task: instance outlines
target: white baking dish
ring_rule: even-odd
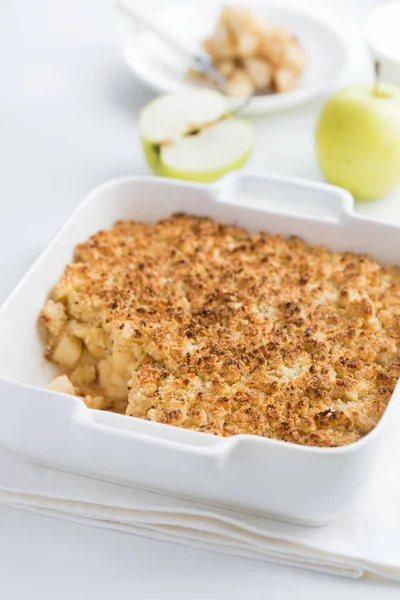
[[[45,386],[54,375],[53,366],[42,359],[43,349],[37,328],[37,316],[51,288],[72,256],[74,246],[101,228],[108,228],[118,219],[157,220],[178,211],[210,216],[219,221],[236,223],[249,229],[299,235],[310,242],[326,244],[331,249],[367,252],[383,263],[400,262],[400,233],[397,227],[372,221],[353,212],[351,195],[339,188],[284,178],[233,174],[211,186],[148,178],[130,178],[107,183],[91,193],[31,269],[0,311],[0,441],[29,461],[105,479],[296,522],[315,525],[327,523],[356,504],[364,492],[385,441],[387,427],[398,407],[398,385],[381,421],[373,431],[359,442],[340,448],[311,448],[249,435],[221,438],[111,413],[89,410],[80,399],[44,390]]]

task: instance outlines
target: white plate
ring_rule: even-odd
[[[246,3],[246,7],[269,22],[285,26],[298,38],[305,49],[310,61],[296,90],[284,94],[262,95],[254,98],[247,112],[254,114],[266,113],[296,106],[320,94],[333,85],[342,73],[348,61],[348,48],[343,38],[329,26],[307,15],[287,9],[266,6],[255,3]],[[146,31],[138,29],[131,32],[124,46],[124,57],[129,68],[137,77],[157,92],[169,92],[193,88],[196,84],[188,82],[185,76],[187,67],[185,57],[180,57],[152,34]],[[218,6],[197,5],[189,4],[173,4],[156,11],[152,11],[151,18],[166,27],[195,50],[203,39],[212,32],[220,9]]]

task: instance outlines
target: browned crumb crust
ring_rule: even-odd
[[[65,316],[57,322],[59,331],[68,328],[83,341],[84,353],[88,356],[82,325],[104,330],[103,360],[122,348],[131,358],[119,373],[124,383],[118,404],[128,400],[126,414],[222,436],[245,433],[314,446],[340,446],[356,441],[369,432],[381,418],[399,376],[400,304],[400,270],[396,267],[383,267],[365,255],[330,252],[322,246],[310,246],[300,239],[262,233],[252,234],[234,226],[217,224],[210,219],[178,214],[152,225],[135,222],[119,222],[109,231],[101,231],[76,248],[76,257],[52,292],[53,307],[65,306]],[[60,333],[44,309],[43,320],[50,331],[48,355],[51,360]],[[85,359],[90,363],[92,386],[100,396],[107,396],[99,383],[98,362]],[[112,401],[100,399],[99,407],[112,409]]]

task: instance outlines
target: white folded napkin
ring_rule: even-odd
[[[368,493],[356,511],[324,527],[306,527],[276,521],[118,485],[33,465],[25,462],[0,446],[0,502],[6,505],[89,525],[119,530],[156,539],[180,543],[188,546],[210,550],[351,577],[358,577],[371,574],[400,582],[400,475],[398,469],[400,454],[400,436],[392,431],[381,466]]]

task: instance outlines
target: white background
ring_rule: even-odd
[[[76,206],[93,186],[116,176],[148,172],[140,151],[136,128],[136,112],[152,96],[130,74],[122,63],[118,45],[118,22],[110,0],[0,0],[0,302],[4,299],[13,286]],[[353,581],[199,551],[137,537],[75,525],[0,506],[0,598],[7,600],[32,599],[83,600],[92,596],[98,600],[109,598],[167,598],[196,600],[202,598],[296,600],[371,599],[388,600],[400,597],[399,586],[366,581]],[[313,133],[321,99],[293,111],[256,119],[256,150],[247,168],[254,171],[270,171],[320,179],[313,146]],[[361,39],[361,23],[370,8],[380,3],[376,0],[291,0],[284,4],[307,9],[342,28],[351,46],[352,60],[345,81],[364,81],[371,77],[367,54]],[[382,219],[400,223],[400,194],[395,194],[387,200],[356,206],[361,210]]]

